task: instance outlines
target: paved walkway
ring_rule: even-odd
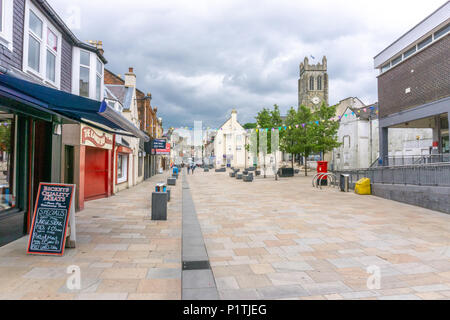
[[[157,175],[150,180],[110,198],[87,202],[85,210],[77,214],[77,233],[78,241],[76,249],[66,249],[64,257],[54,257],[26,255],[27,236],[0,249],[0,299],[181,299],[181,182],[176,187],[172,187],[171,198],[168,208],[168,221],[150,221],[151,194],[156,183],[166,179],[166,175]],[[67,269],[71,264],[81,268],[81,290],[68,290],[66,283],[68,278]]]
[[[335,190],[316,190],[311,187],[311,177],[284,178],[277,182],[270,178],[264,179],[259,177],[252,184],[229,178],[228,173],[198,172],[187,177],[198,215],[219,294],[221,299],[450,299],[450,216],[437,212],[371,196],[359,196],[352,193],[342,193]],[[380,289],[367,288],[368,266],[379,269],[381,276]]]
[[[195,175],[184,176],[185,181],[177,180],[177,187],[172,187],[171,201],[168,208],[168,221],[150,221],[151,193],[156,183],[167,178],[164,174],[110,198],[89,202],[83,212],[77,213],[78,244],[76,249],[67,249],[64,257],[31,256],[26,254],[27,236],[0,249],[0,299],[194,299],[198,298],[245,299],[450,299],[450,216],[436,212],[371,196],[358,196],[352,193],[341,193],[335,190],[316,190],[311,187],[311,178],[297,177],[278,180],[258,178],[251,184],[229,178],[227,173],[203,172],[196,170]],[[81,269],[81,290],[69,290],[66,284],[68,277],[67,268],[74,265]],[[367,288],[368,270],[370,266],[381,271],[381,289]],[[182,269],[182,264],[187,262],[201,262],[200,267],[195,263]]]

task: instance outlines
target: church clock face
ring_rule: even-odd
[[[316,105],[320,103],[320,98],[316,96],[311,99],[312,103]]]

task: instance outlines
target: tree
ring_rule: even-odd
[[[256,118],[257,122],[257,127],[261,130],[265,130],[267,134],[267,153],[270,154],[272,153],[272,146],[271,142],[272,134],[272,128],[277,128],[282,125],[282,121],[278,105],[275,104],[273,110],[267,109],[269,108],[264,108],[257,114]],[[263,154],[264,162],[264,178],[266,178],[266,154]],[[257,157],[259,154],[259,145],[260,147],[259,136],[258,139],[258,152]]]
[[[319,152],[326,153],[342,145],[337,140],[337,132],[339,128],[339,122],[330,119],[335,118],[336,110],[336,106],[327,106],[323,103],[319,110],[315,114],[316,125],[312,127],[314,128],[315,146],[314,151]]]
[[[314,119],[314,114],[306,106],[301,106],[297,111],[292,107],[289,111],[284,125],[289,129],[283,135],[281,147],[283,151],[292,154],[293,159],[292,162],[292,167],[294,164],[294,155],[299,154],[307,158],[314,150],[314,132],[312,124]],[[305,162],[305,175],[307,175],[306,166]]]
[[[255,123],[247,123],[243,125],[243,128],[247,130],[251,129],[255,129],[257,126],[257,124]]]

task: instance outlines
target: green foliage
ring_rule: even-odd
[[[255,123],[247,123],[243,125],[243,128],[247,130],[251,129],[255,129],[257,126],[257,124]]]
[[[259,112],[256,117],[258,127],[264,129],[269,129],[267,132],[267,152],[268,154],[272,153],[272,146],[271,144],[272,132],[271,128],[277,128],[282,125],[283,121],[282,121],[278,105],[275,104],[273,110],[265,108]],[[259,136],[258,138],[258,151],[259,149]]]
[[[6,126],[3,125],[3,123],[0,123],[0,150],[3,151],[10,153],[11,153],[11,127],[10,125]]]

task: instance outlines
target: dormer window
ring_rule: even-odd
[[[104,88],[103,83],[104,79],[103,72],[104,65],[96,53],[88,50],[82,49],[78,47],[73,47],[73,54],[72,93],[78,95],[98,101],[102,100],[104,93]]]
[[[90,53],[85,51],[80,51],[80,70],[79,91],[79,95],[82,96],[90,98],[89,97],[89,89],[90,67]]]
[[[26,10],[24,30],[24,45],[23,62],[25,71],[37,77],[41,80],[59,89],[61,61],[61,35],[57,30],[35,6],[29,1],[26,2]]]
[[[101,99],[101,93],[103,78],[103,65],[99,59],[97,57],[96,64],[96,99],[99,100]]]
[[[12,51],[13,47],[12,45],[13,43],[13,0],[0,0],[0,44]]]

